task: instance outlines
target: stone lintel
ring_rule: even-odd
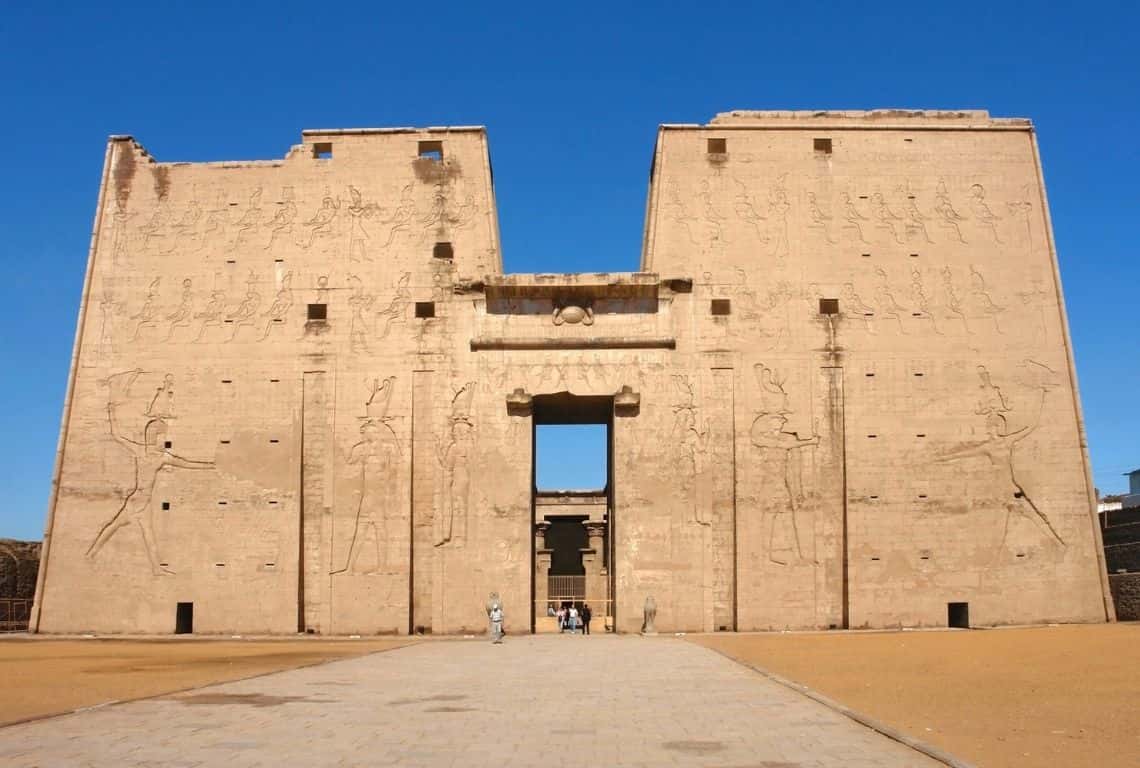
[[[611,337],[557,338],[482,337],[470,339],[470,351],[525,350],[568,350],[591,349],[676,349],[676,339],[672,337]]]

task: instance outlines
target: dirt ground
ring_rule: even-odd
[[[1125,624],[934,632],[758,634],[693,636],[689,639],[807,686],[855,710],[981,766],[1136,767],[1140,762],[1140,623]]]
[[[146,697],[337,659],[352,657],[409,644],[408,638],[321,640],[251,640],[23,639],[11,638],[0,641],[0,725],[106,703]]]

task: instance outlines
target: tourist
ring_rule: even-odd
[[[590,623],[592,616],[592,612],[588,604],[589,603],[584,603],[580,612],[581,621],[584,635],[590,635]]]
[[[493,644],[501,644],[503,635],[503,620],[504,614],[500,604],[497,601],[492,607],[489,614],[491,625],[491,632],[493,639]]]
[[[568,612],[568,621],[571,634],[576,633],[579,615],[576,607],[572,603]]]
[[[558,628],[560,633],[565,630],[566,622],[566,610],[565,606],[560,606],[557,615]]]

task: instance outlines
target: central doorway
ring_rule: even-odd
[[[531,498],[534,544],[532,551],[532,632],[558,632],[558,620],[554,614],[561,608],[589,606],[592,615],[591,630],[601,632],[613,626],[613,578],[611,537],[613,502],[612,441],[613,400],[612,396],[576,396],[565,392],[533,397],[533,464]]]

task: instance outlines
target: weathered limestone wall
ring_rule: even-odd
[[[195,602],[195,631],[408,632],[412,535],[424,533],[417,552],[418,579],[435,593],[415,623],[447,632],[482,626],[481,604],[490,588],[510,591],[526,572],[523,542],[529,541],[528,466],[496,469],[504,484],[472,489],[470,478],[496,465],[507,416],[477,394],[455,351],[469,339],[452,284],[499,268],[499,252],[485,136],[479,128],[359,133],[312,132],[280,162],[192,164],[156,163],[130,138],[115,138],[110,144],[65,430],[40,630],[172,631],[175,602]],[[442,142],[443,161],[418,156],[423,141]],[[416,318],[414,302],[435,302],[435,318]],[[495,511],[487,520],[469,521],[474,504]],[[327,305],[327,319],[309,319],[310,304]],[[450,259],[435,254],[436,242],[452,243]],[[461,551],[480,553],[458,566]],[[314,156],[331,146],[330,160]]]
[[[737,607],[740,630],[813,626],[945,625],[947,602],[969,601],[974,623],[1104,620],[1103,584],[1049,225],[1033,133],[1026,121],[991,121],[983,112],[940,115],[875,114],[732,113],[703,126],[663,126],[656,150],[643,267],[667,277],[691,273],[695,291],[678,314],[678,350],[689,349],[705,368],[732,368],[734,435],[709,438],[729,442],[736,455]],[[693,525],[650,547],[647,535],[618,529],[619,559],[625,533],[626,574],[697,533]],[[692,608],[659,600],[659,626],[693,626]],[[698,420],[728,419],[724,397],[698,399]],[[712,301],[728,300],[730,314],[711,318]],[[837,299],[837,314],[820,314],[823,299]],[[674,600],[692,601],[692,587],[672,592]],[[723,547],[713,557],[732,557]]]
[[[641,274],[503,276],[486,138],[480,128],[312,131],[280,162],[157,163],[129,137],[111,139],[98,209],[33,625],[41,631],[171,632],[178,602],[193,602],[195,632],[481,632],[488,593],[501,593],[509,632],[529,629],[537,570],[532,499],[533,397],[567,392],[603,407],[612,427],[610,544],[618,630],[637,631],[646,597],[655,597],[660,631],[946,624],[946,603],[967,601],[973,624],[1105,620],[1107,594],[1045,200],[1031,126],[978,113],[732,113],[706,126],[663,126],[655,152]]]

